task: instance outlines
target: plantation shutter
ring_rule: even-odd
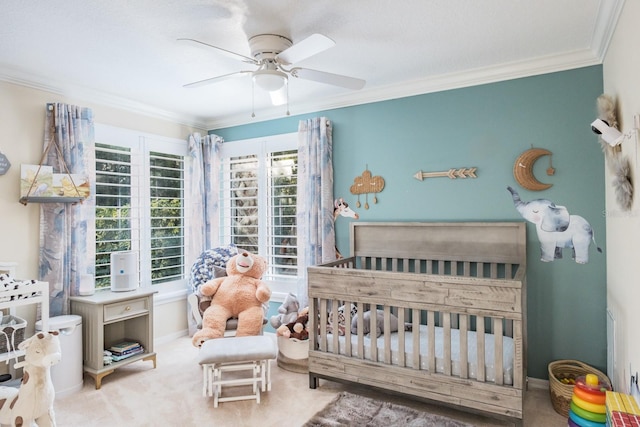
[[[267,257],[268,271],[262,278],[266,280],[290,279],[298,274],[297,261],[296,232],[297,150],[267,152],[262,146],[259,154],[253,154],[225,158],[221,183],[221,211],[226,213],[222,216],[222,241],[235,244],[238,248]]]
[[[96,269],[95,280],[96,288],[106,287],[110,286],[110,256],[112,252],[140,250],[140,225],[141,215],[139,191],[139,156],[131,148],[95,143],[96,163],[96,218],[95,222],[96,234]]]
[[[149,164],[150,178],[150,239],[151,283],[153,284],[180,279],[184,274],[184,264],[185,260],[184,245],[184,160],[182,156],[151,152]]]

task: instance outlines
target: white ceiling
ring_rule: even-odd
[[[0,0],[0,79],[56,92],[74,98],[122,108],[209,129],[285,116],[286,106],[272,107],[267,94],[255,88],[255,118],[251,118],[252,86],[250,76],[196,88],[183,88],[184,84],[240,70],[255,70],[253,66],[228,58],[213,49],[177,41],[178,37],[197,39],[249,57],[248,37],[268,33],[286,36],[295,43],[316,32],[334,39],[336,46],[294,65],[367,80],[363,90],[355,91],[299,79],[289,79],[289,111],[294,114],[363,103],[597,64],[601,63],[624,0],[261,0]]]

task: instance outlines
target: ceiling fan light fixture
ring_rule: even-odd
[[[283,72],[272,70],[264,70],[260,71],[253,72],[253,79],[254,83],[264,90],[270,92],[277,91],[283,87],[286,83],[287,79],[287,75]]]

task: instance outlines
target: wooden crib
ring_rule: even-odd
[[[308,268],[308,288],[310,319],[309,379],[311,388],[317,388],[320,378],[364,384],[515,420],[518,425],[522,423],[524,394],[526,383],[526,232],[525,222],[393,223],[351,222],[351,257]],[[380,316],[371,315],[366,326],[361,313],[379,310]],[[382,334],[364,334],[367,325],[372,332],[379,328]],[[397,331],[392,330],[396,319],[399,326]]]

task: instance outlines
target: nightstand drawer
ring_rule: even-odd
[[[104,305],[104,322],[106,323],[148,312],[149,310],[148,304],[149,298],[140,298],[111,304]]]

